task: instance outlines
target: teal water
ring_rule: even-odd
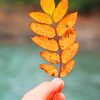
[[[45,73],[40,70],[38,66],[41,63],[45,63],[45,61],[39,57],[38,52],[39,54],[40,48],[34,45],[33,44],[29,46],[25,45],[2,45],[4,44],[0,45],[0,100],[21,100],[21,97],[28,91],[37,85],[44,81],[54,79]],[[77,62],[75,67],[71,73],[65,78],[64,77],[65,85],[64,91],[63,91],[67,98],[67,100],[100,100],[100,52],[95,50],[96,51],[80,51],[76,57],[75,58],[76,62]]]

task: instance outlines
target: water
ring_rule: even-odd
[[[45,61],[39,57],[38,52],[39,54],[40,48],[34,45],[33,44],[29,46],[25,45],[2,45],[4,44],[0,45],[0,100],[21,100],[21,97],[28,91],[37,85],[44,81],[53,79],[53,78],[49,76],[41,70],[40,69],[38,66],[39,63],[45,63]],[[64,77],[65,85],[64,91],[63,91],[67,98],[67,100],[100,100],[100,52],[98,51],[80,51],[76,57],[75,58],[76,62],[77,62],[75,67],[71,73],[65,78]]]

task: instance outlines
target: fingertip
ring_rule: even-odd
[[[56,78],[52,80],[52,82],[54,86],[54,91],[58,93],[61,92],[64,86],[64,81],[63,80],[59,78]]]
[[[58,84],[63,86],[64,88],[64,81],[60,78],[56,78],[52,80],[53,83],[57,85],[58,85]]]

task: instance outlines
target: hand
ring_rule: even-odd
[[[64,94],[62,93],[61,92],[64,86],[64,82],[59,78],[55,78],[55,79],[50,82],[51,81],[45,82],[36,87],[32,90],[26,94],[25,95],[22,99],[23,100],[66,100]]]

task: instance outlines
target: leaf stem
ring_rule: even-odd
[[[55,28],[56,38],[58,44],[59,52],[60,64],[59,63],[60,68],[59,66],[58,78],[60,78],[60,76],[62,65],[62,60],[61,55],[62,51],[59,43],[59,38],[56,30]]]

